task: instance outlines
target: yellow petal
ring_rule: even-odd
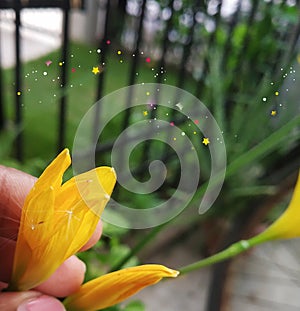
[[[64,150],[47,168],[35,184],[26,199],[22,212],[14,260],[12,277],[9,286],[9,290],[28,290],[38,285],[50,277],[57,268],[68,258],[75,253],[89,240],[95,229],[104,208],[110,196],[116,180],[115,172],[111,168],[105,167],[98,168],[77,176],[61,186],[63,174],[71,162],[68,150]],[[80,192],[77,188],[80,184]]]
[[[260,243],[271,240],[282,239],[286,239],[300,237],[300,173],[299,173],[297,182],[294,190],[293,195],[288,207],[282,215],[268,228],[263,232],[257,236],[251,239],[255,243]]]
[[[64,304],[67,310],[72,311],[91,311],[105,308],[116,304],[124,300],[147,286],[155,284],[165,277],[175,277],[180,273],[161,265],[156,265],[145,265],[124,269],[107,274],[93,280],[82,285],[78,292],[77,292],[65,299]]]
[[[37,181],[36,181],[35,185],[31,191],[33,192],[38,189],[43,189],[52,186],[55,190],[59,188],[61,186],[62,182],[63,175],[66,170],[70,166],[71,162],[70,154],[68,149],[64,149],[49,165],[44,171]]]

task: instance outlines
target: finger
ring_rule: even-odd
[[[15,246],[17,237],[22,206],[28,193],[35,183],[36,178],[32,176],[12,168],[5,167],[0,165],[0,253],[2,254],[0,257],[0,281],[8,282],[11,274]]]
[[[13,311],[17,310],[17,307],[21,304],[27,300],[36,298],[42,295],[41,293],[34,291],[26,291],[22,292],[6,292],[0,293],[0,310],[5,310],[9,311],[9,310]]]
[[[0,293],[0,310],[13,311],[29,311],[27,310],[36,311],[40,310],[47,311],[64,311],[65,309],[58,299],[51,297],[47,296],[35,291],[26,291],[22,292],[10,292]]]
[[[0,236],[10,238],[16,239],[19,225],[19,221],[21,214],[21,210],[24,203],[26,197],[30,190],[33,186],[36,180],[36,178],[30,175],[15,169],[2,166],[0,166]]]
[[[0,249],[2,254],[6,256],[0,256],[0,281],[8,283],[11,275],[15,244],[15,240],[17,235],[20,215],[21,215],[21,209],[28,193],[33,186],[37,178],[15,169],[5,167],[0,165]],[[45,284],[41,285],[43,290],[45,288],[45,293],[58,292],[60,293],[56,296],[65,296],[65,292],[72,292],[82,283],[86,266],[77,259],[70,259],[64,263]],[[102,230],[102,224],[100,222],[91,238],[81,250],[82,251],[87,249],[94,245],[99,240]],[[53,283],[57,282],[61,273],[63,276],[63,280],[66,285],[60,287]],[[75,268],[71,272],[67,264],[71,264],[71,270],[73,266]]]
[[[59,297],[64,297],[69,295],[73,293],[78,290],[84,279],[84,275],[86,270],[85,264],[75,256],[72,256],[64,262],[55,272],[49,279],[37,287],[35,289],[49,295]]]
[[[36,178],[30,175],[15,169],[6,167],[0,165],[0,237],[3,237],[11,239],[13,236],[15,241],[16,240],[21,212],[22,207],[24,203],[26,197],[30,190],[33,186],[36,180]],[[80,251],[83,251],[91,247],[99,240],[102,233],[102,223],[100,222],[97,226],[95,232],[87,243]],[[2,243],[0,243],[1,248]]]
[[[42,296],[29,300],[23,302],[17,309],[17,311],[42,311],[40,310],[47,311],[65,311],[65,309],[63,305],[59,300],[55,298],[50,296],[42,295]]]
[[[81,252],[86,250],[90,248],[96,244],[100,238],[102,233],[103,225],[101,219],[98,223],[94,233],[93,234],[89,240],[79,251]]]
[[[14,241],[0,236],[0,254],[1,252],[0,261],[0,281],[5,282],[7,283],[9,280],[12,272],[13,260],[15,250],[16,242]]]

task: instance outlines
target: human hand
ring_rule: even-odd
[[[6,287],[11,275],[13,262],[14,253],[17,237],[22,206],[26,197],[36,180],[36,178],[32,176],[15,169],[0,166],[0,263],[0,291]],[[85,272],[85,264],[75,256],[72,256],[64,262],[49,279],[33,290],[21,292],[0,292],[0,310],[7,311],[21,311],[28,310],[33,311],[37,310],[42,311],[58,311],[65,310],[59,300],[53,297],[64,297],[70,295],[78,289],[83,281]],[[103,229],[100,221],[92,237],[81,250],[85,250],[91,247],[99,240]]]

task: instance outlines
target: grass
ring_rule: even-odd
[[[23,87],[21,93],[23,103],[22,110],[24,117],[24,133],[25,159],[30,159],[37,156],[48,161],[53,158],[57,151],[59,101],[62,95],[60,71],[60,51],[58,50],[36,60],[24,64],[22,69]],[[78,124],[86,112],[95,102],[98,76],[92,73],[92,68],[99,65],[99,55],[96,48],[71,42],[68,59],[69,64],[68,85],[65,91],[67,95],[67,120],[66,147],[72,148],[73,140]],[[104,82],[104,95],[128,85],[131,64],[134,59],[132,55],[118,55],[116,50],[110,48],[104,70],[105,77]],[[15,96],[14,75],[13,68],[4,71],[5,95],[6,111],[10,118],[14,119],[14,102]],[[155,62],[147,63],[145,60],[146,56],[140,59],[140,65],[136,74],[136,83],[156,82],[155,74],[159,71]],[[164,74],[164,83],[176,85],[176,74],[174,68]],[[186,84],[188,89],[192,90],[193,80],[189,77]],[[52,64],[48,66],[44,63],[48,60],[52,60]]]

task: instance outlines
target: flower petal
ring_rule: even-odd
[[[14,260],[13,273],[9,286],[9,290],[27,290],[37,286],[51,276],[56,269],[68,258],[79,250],[91,237],[96,227],[102,212],[110,196],[116,181],[116,176],[113,169],[106,167],[98,168],[77,176],[73,178],[61,186],[63,174],[71,162],[68,150],[64,150],[46,169],[38,180],[26,199],[23,208]]]
[[[297,182],[294,190],[293,195],[288,207],[282,215],[269,227],[265,231],[249,240],[252,242],[250,243],[259,244],[268,241],[272,240],[281,239],[287,239],[300,237],[300,177],[300,173],[299,173]]]
[[[44,171],[35,184],[35,185],[32,190],[33,191],[37,189],[43,189],[52,186],[55,190],[59,188],[61,186],[62,182],[63,175],[64,173],[70,165],[71,164],[71,160],[69,150],[66,148],[54,159]]]
[[[178,272],[161,265],[145,265],[124,269],[107,274],[88,282],[82,285],[79,291],[65,299],[64,304],[67,310],[78,311],[91,311],[105,308],[116,304],[124,300],[147,286],[155,284],[165,277],[177,277]]]

